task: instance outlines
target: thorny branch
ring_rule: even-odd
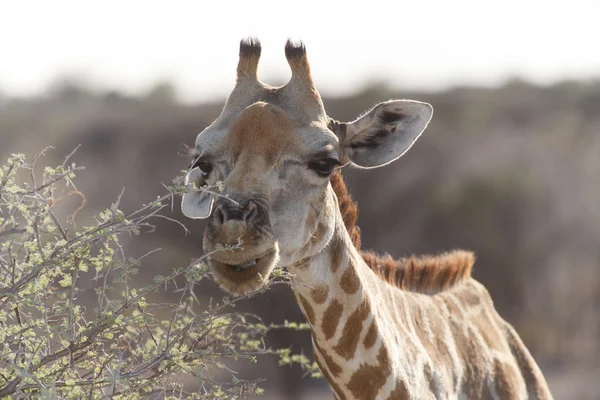
[[[169,187],[166,194],[128,214],[119,210],[123,191],[109,210],[96,216],[97,223],[78,232],[65,229],[57,216],[55,194],[62,189],[73,192],[73,182],[74,173],[83,169],[67,165],[73,151],[58,168],[45,170],[43,181],[39,185],[35,175],[35,163],[47,148],[27,164],[22,156],[15,156],[0,172],[0,361],[0,396],[30,397],[42,394],[70,398],[97,398],[138,395],[142,397],[177,390],[181,397],[211,398],[218,392],[234,399],[262,392],[258,385],[262,380],[245,381],[236,378],[230,383],[214,381],[212,369],[219,368],[231,372],[223,361],[230,359],[246,359],[253,361],[257,355],[283,354],[265,346],[261,337],[274,327],[264,325],[256,315],[225,312],[246,297],[226,298],[213,306],[212,299],[203,305],[193,289],[210,274],[204,262],[210,253],[199,258],[144,287],[137,287],[131,279],[142,261],[154,251],[137,258],[128,258],[118,239],[123,234],[151,233],[155,228],[150,221],[159,217],[179,224],[188,232],[180,222],[161,214],[176,195],[197,188]],[[91,313],[78,298],[79,284],[85,275],[95,284],[99,307]],[[202,388],[197,393],[184,392],[177,380],[182,373],[193,376]],[[180,298],[173,303],[153,304],[147,300],[162,291],[167,295],[170,287]],[[17,183],[16,174],[21,169],[29,170],[31,183]],[[289,362],[297,362],[314,373],[314,365],[301,357]],[[95,274],[87,271],[89,267],[95,268]]]

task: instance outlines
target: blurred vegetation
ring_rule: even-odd
[[[306,324],[265,325],[257,315],[232,310],[235,303],[246,299],[242,297],[204,303],[195,294],[195,287],[210,274],[202,256],[183,267],[174,268],[166,275],[156,274],[150,284],[143,286],[136,281],[136,275],[151,252],[137,258],[129,257],[120,242],[122,236],[154,232],[153,220],[166,217],[160,213],[183,187],[169,187],[169,193],[127,214],[119,208],[120,199],[93,218],[94,224],[75,230],[76,215],[86,201],[85,195],[74,188],[75,172],[82,170],[66,160],[56,168],[44,167],[41,180],[36,175],[37,155],[29,163],[22,154],[12,154],[0,174],[0,398],[88,398],[142,399],[147,398],[239,399],[265,392],[258,384],[264,379],[245,380],[227,367],[227,360],[243,360],[255,364],[259,355],[278,355],[280,365],[299,364],[315,376],[320,376],[317,366],[305,356],[292,354],[288,349],[268,349],[261,338],[275,328],[306,329]],[[71,215],[69,224],[61,223],[58,215],[64,197],[77,196],[81,202]],[[97,300],[91,304],[79,298],[90,282]],[[177,294],[177,301],[158,302],[166,291]]]
[[[323,98],[328,114],[339,120],[351,120],[377,102],[393,98],[410,98],[430,102],[436,111],[427,131],[402,159],[381,169],[366,171],[347,169],[344,174],[361,210],[359,218],[364,247],[401,256],[411,253],[434,253],[457,247],[473,250],[477,253],[474,275],[489,288],[499,312],[517,328],[543,370],[557,399],[571,396],[574,385],[579,389],[578,399],[595,398],[600,391],[600,254],[600,81],[583,82],[569,81],[541,88],[515,79],[496,89],[461,87],[436,93],[400,92],[380,83],[365,88],[351,97]],[[187,145],[192,145],[196,135],[219,115],[224,101],[191,105],[178,103],[175,89],[167,83],[159,83],[144,96],[134,97],[115,91],[93,91],[67,80],[58,83],[43,97],[20,99],[5,96],[0,101],[0,156],[5,160],[10,152],[35,152],[49,144],[57,147],[53,154],[68,154],[76,144],[82,144],[74,159],[90,168],[81,174],[77,189],[89,199],[78,218],[85,221],[118,196],[123,187],[127,188],[121,207],[130,208],[165,191],[160,182],[169,182],[189,161],[180,155]],[[185,222],[193,234],[186,236],[173,224],[157,220],[157,232],[140,242],[124,238],[127,249],[143,254],[157,247],[162,247],[138,274],[140,284],[200,256],[203,225],[202,221]],[[239,304],[236,311],[257,313],[268,324],[303,319],[287,287],[281,286]],[[279,388],[286,398],[298,398],[315,386],[325,388],[324,382],[298,379],[304,373],[295,367],[283,370],[265,365],[261,371],[249,370],[247,379],[269,376],[266,388]],[[310,354],[310,335],[305,332],[276,331],[266,336],[266,347],[292,347],[294,351]],[[195,288],[198,299],[223,296],[211,281]],[[183,220],[177,205],[170,217]]]

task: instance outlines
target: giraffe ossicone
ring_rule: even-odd
[[[304,44],[288,41],[284,51],[293,74],[288,84],[278,88],[259,81],[257,71],[261,50],[259,40],[249,39],[241,41],[236,84],[217,120],[198,135],[194,148],[194,159],[185,180],[201,187],[222,181],[222,196],[196,190],[183,195],[182,210],[189,218],[209,218],[203,239],[204,250],[211,253],[209,264],[214,277],[223,289],[237,296],[260,289],[276,264],[287,267],[293,275],[293,293],[311,328],[315,358],[337,399],[551,399],[543,374],[513,328],[497,314],[487,290],[471,277],[474,254],[459,250],[435,256],[412,257],[396,260],[360,250],[360,233],[356,225],[357,208],[347,192],[339,169],[349,163],[361,168],[375,168],[392,162],[407,152],[428,125],[433,113],[430,104],[411,100],[393,100],[381,103],[353,122],[338,122],[327,116],[320,95],[314,86]],[[225,251],[220,246],[241,245]]]

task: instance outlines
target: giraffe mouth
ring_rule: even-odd
[[[254,256],[244,259],[241,254],[237,255],[231,259],[225,259],[224,254],[214,255],[209,258],[209,266],[215,279],[223,289],[235,295],[241,295],[255,291],[264,285],[276,263],[278,255],[278,248],[275,246],[258,257]]]
[[[257,264],[260,260],[260,258],[256,259],[252,259],[240,264],[225,264],[227,265],[232,269],[237,272],[250,268],[257,265]]]

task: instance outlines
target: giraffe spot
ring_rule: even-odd
[[[314,310],[306,298],[300,294],[298,296],[305,312],[306,317],[311,326],[314,326],[316,321]]]
[[[328,296],[329,289],[328,286],[324,285],[318,285],[311,289],[311,295],[314,301],[318,304],[322,304],[327,300]]]
[[[402,381],[398,381],[394,389],[390,394],[387,399],[388,400],[400,400],[409,399],[410,395],[406,386],[404,382]]]
[[[355,270],[350,265],[344,272],[341,278],[340,285],[344,292],[350,294],[354,294],[359,289],[360,285],[360,281]]]
[[[343,248],[340,243],[339,239],[334,239],[331,244],[331,248],[329,253],[330,259],[330,266],[332,273],[336,273],[342,263],[343,255]]]
[[[336,331],[342,314],[343,308],[342,304],[337,300],[333,299],[325,311],[323,315],[322,326],[322,330],[327,340],[334,336]]]
[[[342,373],[342,369],[324,349],[320,347],[316,339],[313,334],[313,344],[317,353],[321,355],[325,363],[325,365],[333,375],[337,377]]]
[[[535,361],[512,326],[498,316],[498,323],[502,325],[503,335],[506,339],[517,364],[517,368],[524,381],[528,393],[533,393],[535,398],[552,398],[546,381]]]
[[[318,356],[316,356],[315,359],[319,368],[328,382],[330,386],[336,397],[340,400],[345,400],[347,399],[340,387],[337,383],[329,373],[328,371],[321,363]]]
[[[483,379],[488,373],[489,364],[491,360],[487,356],[487,350],[480,346],[476,338],[473,334],[474,330],[469,322],[465,320],[463,329],[458,328],[452,330],[452,334],[455,344],[455,349],[460,360],[468,360],[463,366],[463,375],[464,383],[462,386],[462,390],[466,398],[484,398],[484,394],[488,392],[485,387],[485,383]]]
[[[377,365],[362,364],[352,375],[347,386],[355,398],[361,400],[367,400],[376,399],[378,393],[385,383],[390,373],[390,360],[387,352],[382,345],[377,357]],[[396,397],[390,397],[390,399],[396,399]]]
[[[476,316],[472,316],[470,319],[474,326],[480,334],[488,348],[491,350],[495,350],[501,352],[505,352],[509,349],[505,342],[501,336],[498,328],[486,309],[481,309]]]
[[[370,348],[376,343],[377,335],[377,329],[375,325],[375,321],[373,319],[368,329],[363,342],[365,349],[369,349]]]
[[[338,354],[348,360],[353,357],[357,347],[363,327],[363,323],[369,314],[367,303],[363,301],[349,317],[344,327],[342,334],[338,343],[334,349]]]
[[[519,398],[519,393],[518,382],[515,381],[519,376],[515,368],[510,365],[502,363],[498,360],[494,360],[494,379],[496,391],[501,398]]]

